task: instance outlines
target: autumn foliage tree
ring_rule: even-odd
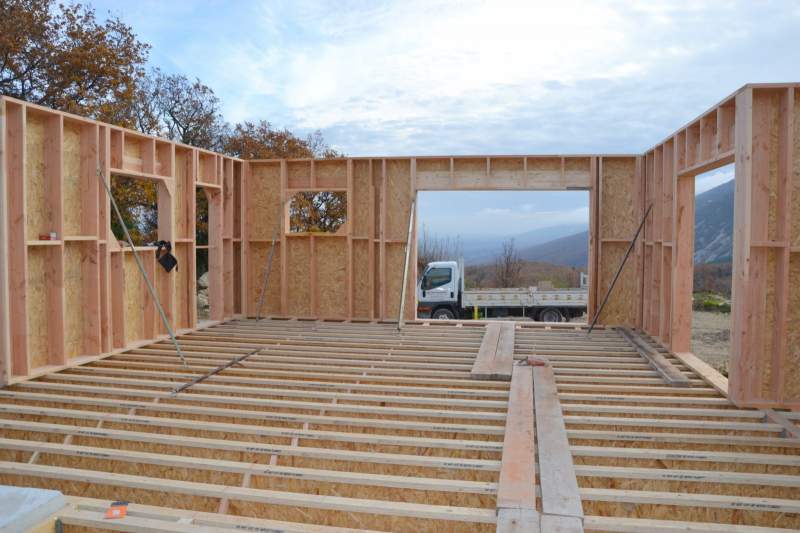
[[[0,0],[0,93],[57,109],[89,116],[125,126],[133,126],[130,111],[137,85],[144,76],[143,66],[150,46],[139,41],[129,26],[115,17],[98,23],[94,9],[78,4],[67,5],[57,4],[52,0]]]
[[[341,155],[326,144],[318,131],[304,138],[300,138],[288,130],[274,128],[266,119],[255,122],[247,121],[237,124],[226,137],[222,148],[227,154],[246,159],[301,158],[326,158],[341,157]]]
[[[94,9],[80,4],[63,5],[52,0],[0,0],[0,94],[171,139],[189,145],[220,151],[240,158],[305,158],[336,157],[340,155],[326,144],[320,132],[300,138],[288,130],[275,128],[267,121],[244,122],[231,128],[221,114],[222,103],[210,86],[181,74],[166,73],[158,69],[144,70],[150,46],[138,40],[132,28],[114,16],[100,22]],[[131,180],[113,177],[112,191],[122,212],[125,223],[137,244],[152,242],[157,236],[157,193],[155,184],[147,180]],[[320,207],[327,218],[314,223],[312,215],[308,223],[327,228],[340,218],[339,209],[347,200],[335,196],[327,199],[309,198],[309,205]],[[196,202],[198,241],[206,242],[208,217],[207,202],[201,190]],[[118,238],[122,238],[122,228],[113,219],[112,229]]]
[[[289,209],[290,223],[290,232],[318,232],[335,233],[346,221],[347,206],[346,193],[334,191],[320,191],[318,192],[301,192],[294,195],[291,200]]]

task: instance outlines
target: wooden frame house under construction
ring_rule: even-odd
[[[747,84],[643,154],[399,157],[316,160],[242,160],[10,99],[0,97],[0,485],[59,490],[66,503],[45,518],[42,530],[195,531],[394,531],[657,532],[690,531],[759,533],[800,530],[800,84]],[[587,190],[590,196],[589,317],[595,314],[642,219],[645,226],[591,335],[584,324],[415,320],[415,200],[418,190]],[[736,180],[730,381],[690,352],[694,231],[695,176],[733,162]],[[179,269],[167,272],[157,264],[155,247],[120,244],[111,231],[113,211],[101,177],[151,181],[157,185],[158,238],[172,242]],[[334,233],[294,231],[288,209],[296,194],[328,191],[346,196],[347,221]],[[199,321],[195,312],[197,251],[208,254],[210,321]],[[197,193],[209,202],[208,244],[195,241]],[[125,518],[103,518],[111,501],[130,501]],[[158,296],[154,301],[135,262],[138,256]],[[183,360],[166,334],[176,330]],[[169,328],[159,320],[157,303],[163,308]]]

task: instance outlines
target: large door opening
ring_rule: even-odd
[[[727,376],[731,344],[731,301],[733,245],[734,165],[732,164],[696,176],[695,225],[692,334],[692,352]]]
[[[567,320],[585,322],[588,299],[589,219],[589,191],[424,191],[418,193],[417,250],[417,312],[419,318],[507,318],[558,322]]]

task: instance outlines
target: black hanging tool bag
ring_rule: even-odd
[[[170,242],[162,240],[155,243],[157,247],[156,256],[157,260],[165,270],[170,273],[173,269],[177,269],[178,262],[174,255],[171,253],[172,247]]]

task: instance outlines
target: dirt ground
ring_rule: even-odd
[[[731,318],[730,313],[724,313],[701,311],[694,311],[692,325],[692,349],[693,353],[727,376],[730,347],[730,322]]]

